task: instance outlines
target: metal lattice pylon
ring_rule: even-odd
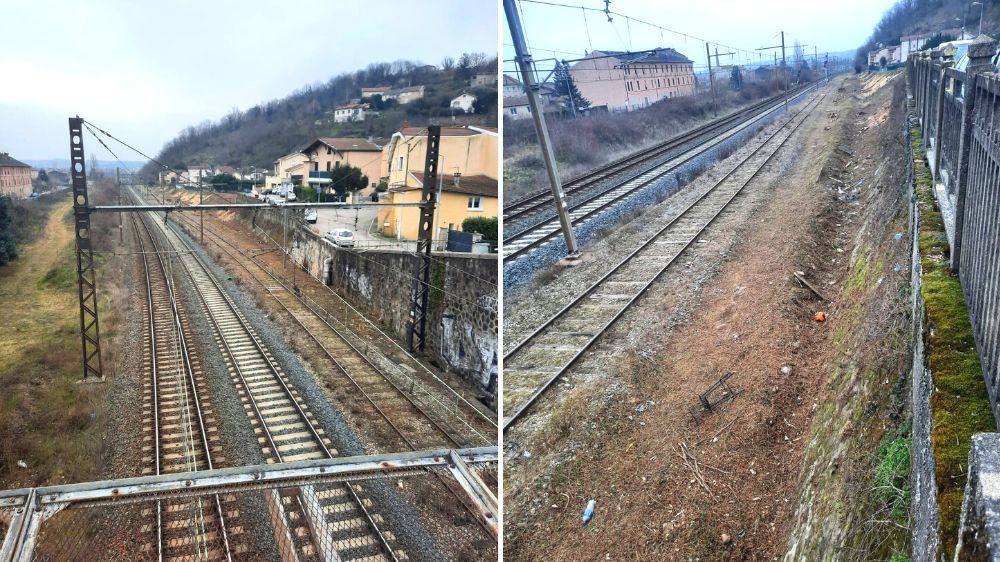
[[[426,326],[430,288],[430,276],[432,264],[431,253],[434,227],[435,197],[435,188],[438,176],[438,162],[441,127],[434,125],[428,126],[426,153],[422,189],[416,264],[411,303],[408,342],[410,351],[424,350],[426,339]]]
[[[72,116],[69,120],[70,146],[70,171],[72,178],[74,221],[80,310],[80,320],[83,360],[83,380],[103,379],[95,272],[91,235],[89,204],[82,130],[83,118]]]

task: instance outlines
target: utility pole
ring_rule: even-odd
[[[70,172],[72,185],[77,268],[83,367],[83,382],[103,381],[103,370],[101,352],[95,268],[91,238],[89,199],[86,175],[86,166],[83,139],[83,119],[77,116],[69,118],[70,156]]]
[[[783,31],[780,32],[781,38],[781,44],[779,45],[758,48],[757,51],[781,49],[782,57],[781,67],[782,77],[782,86],[784,94],[785,94],[784,105],[786,112],[788,109],[788,85],[786,69],[785,40]],[[775,66],[777,66],[777,62],[776,51],[775,54]]]
[[[503,0],[504,9],[514,46],[516,59],[527,96],[544,161],[554,201],[567,248],[567,258],[573,260],[580,256],[568,211],[566,199],[558,173],[556,161],[545,121],[542,107],[538,97],[538,86],[535,82],[532,72],[532,57],[528,52],[518,12],[513,0]]]
[[[713,112],[714,116],[718,116],[718,111],[716,94],[712,72],[711,60],[711,56],[708,43],[706,41],[705,46],[708,65],[708,78],[712,95],[713,103]]]
[[[781,35],[782,65],[782,72],[784,80],[784,87],[785,97],[784,104],[786,113],[788,109],[788,81],[786,60],[785,49],[785,44],[784,33],[782,30]]]
[[[201,170],[199,170],[198,182],[199,194],[199,204],[203,204],[203,198],[202,175]],[[204,244],[203,235],[203,210],[199,210],[200,226],[200,243]]]
[[[118,203],[119,207],[122,203],[121,200],[121,189],[120,168],[116,167],[116,179],[118,191]],[[123,216],[121,211],[118,214],[119,221],[119,225],[120,243],[123,243]]]

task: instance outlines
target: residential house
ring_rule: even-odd
[[[9,195],[15,198],[21,198],[30,196],[32,192],[31,173],[31,166],[15,159],[5,152],[0,153],[0,194]]]
[[[179,172],[175,170],[170,170],[166,171],[162,171],[158,174],[159,176],[159,185],[173,185],[179,182],[183,181],[183,175]]]
[[[442,127],[439,149],[439,168],[442,194],[435,220],[436,230],[460,229],[465,218],[472,216],[496,217],[498,213],[498,179],[499,171],[497,130],[493,128],[468,126],[464,127]],[[389,163],[388,178],[390,203],[420,202],[424,162],[426,155],[426,128],[406,127],[394,134],[386,148]],[[410,240],[416,239],[417,235],[420,209],[415,207],[380,209],[378,220],[384,234]]]
[[[425,86],[421,85],[397,89],[393,89],[387,92],[383,96],[383,100],[396,99],[398,104],[403,105],[424,97],[425,90]]]
[[[524,96],[526,93],[521,82],[513,77],[504,74],[503,79],[503,98]]]
[[[517,97],[505,97],[503,101],[503,116],[515,120],[529,118],[531,117],[531,110],[528,103],[528,99],[526,95],[522,95]]]
[[[197,184],[199,180],[203,180],[216,174],[215,168],[211,166],[196,166],[194,167],[188,167],[186,177],[181,178],[183,181],[187,181],[191,184]]]
[[[351,103],[335,107],[334,116],[334,122],[338,123],[364,121],[366,112],[370,106],[365,103]]]
[[[472,113],[476,99],[476,97],[465,92],[461,92],[463,93],[450,101],[450,107],[454,110],[459,110],[465,113]]]
[[[386,86],[380,86],[376,87],[365,87],[361,88],[361,98],[367,98],[372,96],[377,95],[384,97],[386,93],[390,91],[392,87]]]
[[[357,138],[344,138],[320,137],[302,149],[300,153],[306,156],[306,166],[308,177],[302,177],[312,186],[325,187],[330,183],[331,173],[334,169],[348,165],[360,169],[363,175],[367,176],[369,184],[361,193],[370,193],[377,184],[379,180],[382,157],[382,147],[368,140]]]
[[[901,45],[896,45],[886,46],[879,44],[878,48],[868,53],[868,63],[870,67],[877,67],[882,66],[882,60],[885,59],[885,66],[902,63],[901,52]]]
[[[690,95],[695,92],[695,80],[692,61],[672,48],[660,48],[650,52],[634,53],[614,51],[592,51],[582,60],[572,65],[569,72],[582,96],[594,106],[604,106],[613,111],[634,110],[668,98]]]
[[[265,179],[265,189],[273,189],[283,184],[292,184],[297,185],[301,184],[303,178],[307,176],[308,168],[307,164],[308,158],[304,153],[296,151],[281,157],[273,163],[273,173],[268,175]]]
[[[900,60],[904,62],[908,59],[910,54],[920,51],[922,46],[929,40],[939,33],[942,35],[962,39],[962,30],[959,28],[950,29],[932,32],[929,31],[900,37]]]
[[[498,82],[498,78],[496,72],[489,72],[487,73],[480,73],[473,75],[470,81],[470,87],[487,87],[496,85]]]

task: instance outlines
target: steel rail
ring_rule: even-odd
[[[445,437],[450,443],[458,447],[463,446],[448,431],[443,428],[405,393],[379,368],[359,350],[332,325],[312,308],[306,301],[289,288],[254,256],[246,254],[237,248],[236,251],[249,260],[304,306],[319,320],[328,327],[367,364],[378,373],[409,403],[429,420]],[[417,450],[418,446],[408,438],[360,385],[355,378],[327,348],[313,331],[308,328],[283,302],[272,294],[272,298],[281,306],[312,339],[364,397],[407,444],[412,449]],[[262,280],[253,273],[247,265],[219,242],[213,240],[217,246],[233,259],[263,287],[267,289]],[[215,238],[231,245],[229,241],[220,235],[209,230],[209,240]]]
[[[167,269],[153,237],[144,221],[134,216],[132,220],[140,250],[143,254],[142,260],[146,281],[149,310],[151,362],[155,452],[155,466],[156,474],[161,474],[160,453],[159,395],[158,377],[157,340],[155,332],[156,324],[153,303],[151,273],[139,225],[149,239],[151,248],[156,255],[168,294],[174,326],[177,331],[180,348],[192,396],[195,402],[198,429],[204,450],[204,458],[209,471],[214,469],[202,412],[201,401],[199,396],[182,323],[174,292],[172,286],[167,278]],[[232,554],[226,527],[226,519],[219,496],[215,494],[214,498],[226,559],[232,561]],[[158,559],[163,560],[162,502],[157,500],[157,529]]]
[[[285,285],[283,280],[278,277],[265,266],[254,256],[246,254],[224,237],[208,229],[209,239],[236,261],[267,291],[266,285],[230,250],[217,241],[220,240],[233,248],[243,256],[247,257],[261,270],[308,309],[315,317],[328,327],[359,356],[377,372],[404,398],[416,409],[420,412],[453,444],[461,446],[451,434],[443,428],[405,393],[386,375],[332,325],[303,299]],[[421,448],[409,438],[404,433],[375,402],[350,373],[333,355],[312,331],[279,299],[272,294],[272,298],[278,303],[315,342],[350,381],[380,415],[404,441],[411,450],[417,451]],[[440,474],[435,473],[440,482],[461,502],[461,497]],[[496,528],[477,516],[477,521],[490,533],[496,534]],[[186,225],[193,226],[189,221],[185,221]],[[470,427],[478,435],[478,431]],[[293,261],[293,268],[297,266]]]
[[[779,94],[760,101],[698,126],[682,132],[667,140],[631,153],[566,180],[565,186],[567,195],[577,192],[612,176],[630,167],[659,156],[695,139],[705,136],[734,123],[742,122],[745,117],[781,104],[786,94]],[[517,221],[521,217],[551,202],[551,193],[547,190],[542,190],[518,199],[505,206],[503,216],[505,223]],[[812,84],[805,84],[789,94],[795,97]]]
[[[273,374],[283,392],[312,436],[313,440],[328,458],[334,458],[312,421],[305,413],[300,402],[291,391],[276,366],[231,299],[190,244],[171,230],[168,226],[164,226],[164,232],[171,232],[181,246],[189,251],[191,257],[204,272],[206,277],[238,321],[243,331]],[[197,292],[209,316],[210,321],[215,328],[237,375],[268,442],[270,450],[278,462],[282,462],[282,456],[243,372],[212,306],[199,287]],[[350,483],[346,483],[344,487],[348,492],[380,542],[383,550],[390,558],[398,562],[398,558],[376,522]],[[308,516],[309,510],[303,505],[301,497],[296,496],[304,515]],[[187,274],[193,283],[197,283],[189,269]]]
[[[766,166],[808,118],[812,111],[823,101],[824,93],[810,109],[803,108],[799,113],[804,115],[772,152],[744,182],[739,188],[684,245],[633,297],[602,326],[589,339],[557,372],[552,375],[539,387],[504,421],[503,429],[505,433],[538,399],[554,382],[583,356],[592,346],[663,274],[699,237]],[[618,271],[643,250],[650,246],[664,232],[684,217],[693,208],[713,192],[780,133],[792,123],[791,118],[728,172],[708,190],[689,205],[679,214],[620,262],[616,266],[546,321],[528,336],[517,343],[504,357],[505,363],[515,354],[585,298],[592,294],[613,274]]]
[[[677,158],[682,158],[679,162],[667,168],[666,161],[621,182],[616,183],[586,199],[578,202],[568,207],[571,213],[616,190],[663,165],[664,169],[654,176],[618,194],[611,199],[583,214],[572,218],[572,223],[576,224],[585,221],[638,192],[670,173],[674,172],[678,167],[704,154],[707,150],[720,143],[714,138],[690,148]],[[557,229],[503,256],[503,260],[513,260],[542,245],[558,235],[561,231]],[[548,218],[505,239],[504,244],[514,243],[551,223],[552,219]],[[733,136],[739,132],[730,133],[731,131],[765,117],[768,112],[776,111],[779,104],[740,123],[725,133]],[[807,93],[810,86],[796,96]]]

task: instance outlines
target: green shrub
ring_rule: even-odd
[[[462,224],[462,231],[467,232],[475,232],[481,234],[484,241],[497,242],[498,238],[498,217],[467,217]]]

